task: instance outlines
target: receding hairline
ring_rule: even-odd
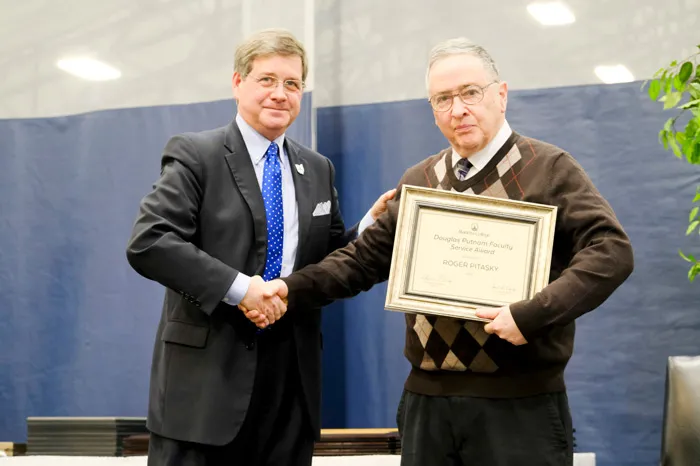
[[[500,76],[498,68],[494,60],[490,54],[484,47],[469,40],[463,37],[449,39],[438,44],[432,48],[429,54],[428,63],[425,77],[426,89],[429,89],[429,80],[431,71],[435,64],[447,58],[455,56],[471,56],[480,61],[485,71],[493,80],[500,81]]]

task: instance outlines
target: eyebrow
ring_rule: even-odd
[[[454,88],[436,93],[436,94],[433,95],[439,95],[448,94],[457,90],[461,90],[462,89],[470,86],[474,86],[481,87],[481,86],[475,83],[465,83],[467,84],[462,84]]]
[[[270,72],[262,72],[259,77],[273,77],[279,79],[283,81],[286,80],[303,81],[301,77],[298,78],[294,77],[290,77],[280,78],[276,73]]]

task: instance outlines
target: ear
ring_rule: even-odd
[[[238,90],[243,79],[239,72],[234,72],[232,79],[232,84],[233,94],[234,98],[238,98],[237,93],[238,95]]]
[[[499,104],[501,112],[501,113],[505,113],[506,111],[507,103],[508,85],[506,81],[500,83],[499,88]]]

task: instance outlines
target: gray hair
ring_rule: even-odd
[[[303,44],[299,41],[288,31],[284,29],[266,29],[258,32],[247,38],[236,50],[235,54],[234,71],[239,73],[243,79],[250,73],[254,60],[260,57],[266,57],[274,55],[291,56],[300,56],[302,63],[302,81],[305,81],[308,73],[308,63],[306,53]]]
[[[482,62],[484,67],[494,80],[500,80],[499,72],[495,62],[492,57],[485,48],[463,37],[449,39],[438,44],[430,51],[429,57],[429,61],[426,73],[426,88],[428,88],[430,71],[433,65],[440,60],[455,55],[471,55],[479,58]]]

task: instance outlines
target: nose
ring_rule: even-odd
[[[458,118],[462,117],[470,113],[470,109],[462,100],[462,99],[455,95],[453,98],[453,103],[451,111],[453,117]]]
[[[274,100],[284,100],[288,97],[287,96],[284,90],[284,84],[283,82],[279,82],[272,91],[271,96]]]

